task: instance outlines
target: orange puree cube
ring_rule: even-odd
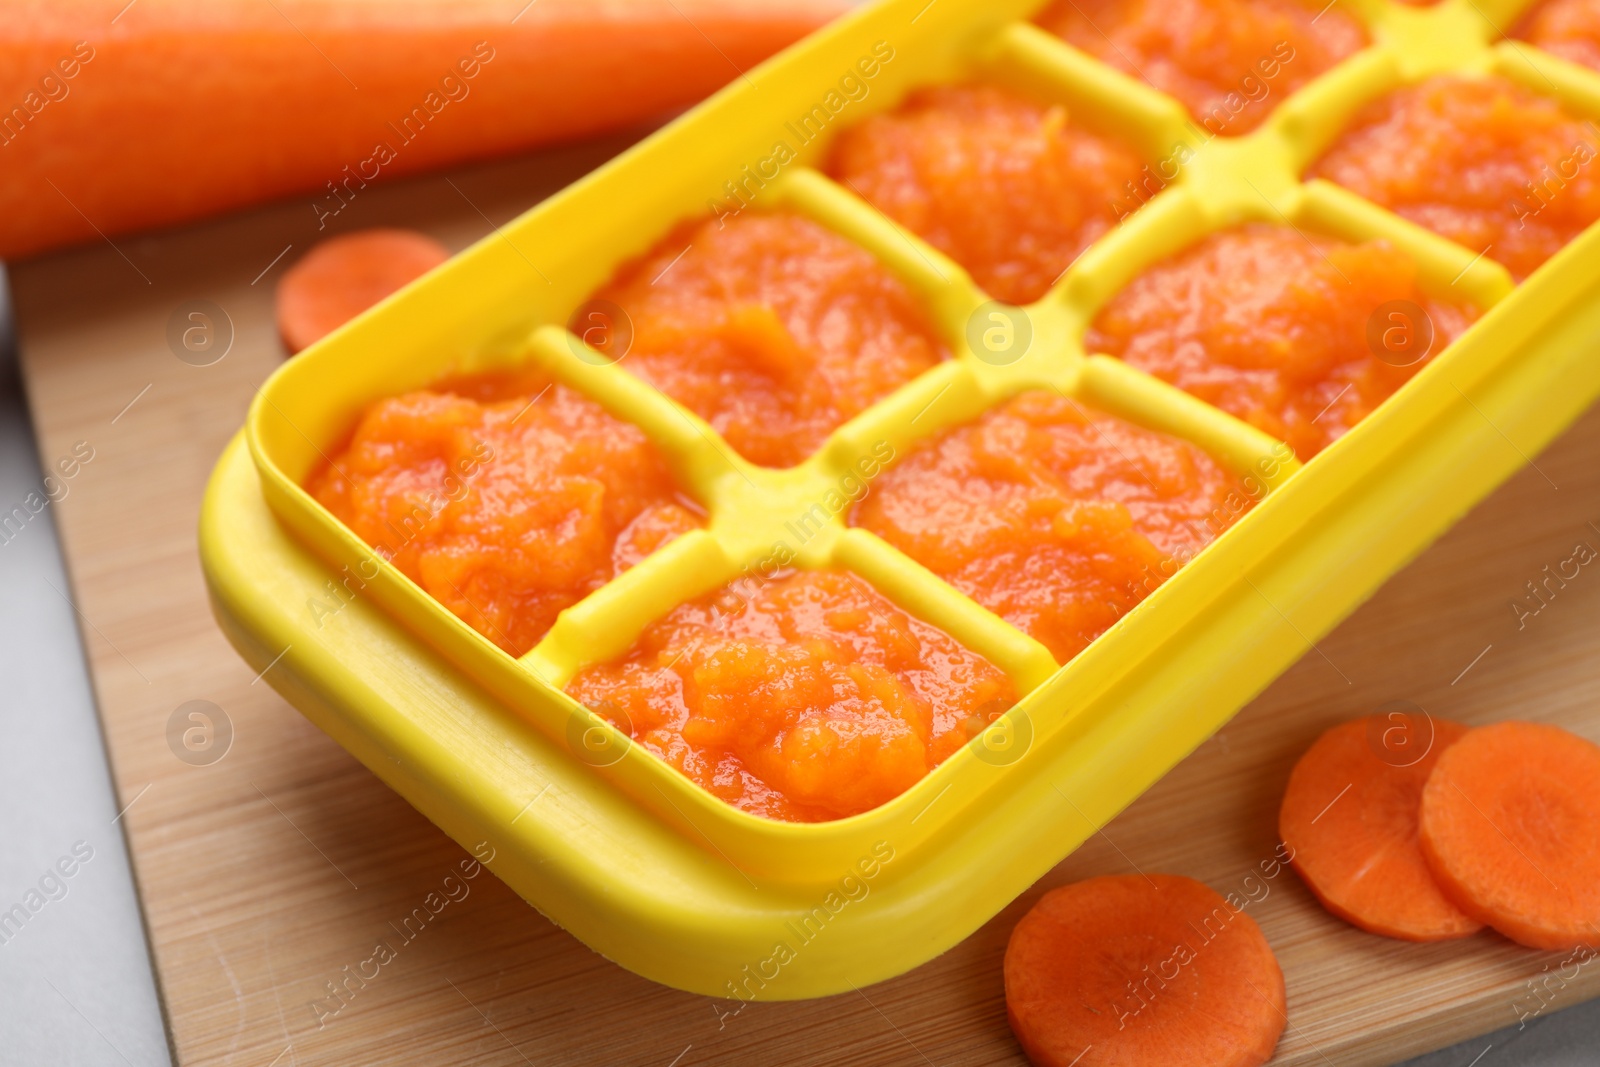
[[[1245,484],[1192,444],[1095,413],[1056,393],[1024,393],[970,424],[952,430],[915,451],[879,477],[870,494],[856,506],[851,522],[875,533],[979,603],[1043,643],[1061,663],[1073,657],[1252,506],[1262,487]]]
[[[583,669],[567,690],[708,791],[742,810],[785,821],[824,821],[867,811],[902,793],[1016,701],[1014,686],[996,667],[929,624],[910,617],[859,578],[840,571],[779,572],[769,579],[746,578],[703,600],[680,606],[645,631],[632,650],[616,660]]]
[[[1357,23],[1332,4],[1291,0],[1061,0],[1038,17],[1038,23],[1074,46],[1178,99],[1210,135],[1234,136],[1250,132],[1292,92],[1365,46],[1367,36]]]
[[[873,117],[839,135],[827,171],[840,182],[959,263],[993,298],[1022,305],[1038,299],[1084,249],[1160,188],[1164,179],[1147,171],[1129,149],[1070,124],[1065,108],[1042,104],[991,86],[955,86],[921,90],[894,112]]]
[[[1312,169],[1309,176],[1326,178],[1503,265],[1518,279],[1525,277],[1600,216],[1600,183],[1595,175],[1596,135],[1593,126],[1570,117],[1555,103],[1501,77],[1438,77],[1393,93],[1371,104]]]
[[[1302,460],[1310,458],[1355,425],[1465,329],[1478,314],[1470,305],[1432,298],[1419,289],[1414,260],[1383,241],[1353,245],[1275,225],[1255,224],[1213,235],[1138,277],[1100,312],[1085,340],[1086,350],[1117,356],[1288,443]]]
[[[1551,54],[1595,70],[1600,70],[1600,3],[1595,0],[1548,0],[1533,7],[1513,36],[1522,39]]]
[[[642,258],[627,265],[596,296],[618,305],[631,322],[634,341],[620,364],[707,420],[742,455],[760,465],[787,468],[807,458],[841,424],[949,354],[907,287],[864,250],[810,220],[792,213],[748,212],[682,225]]]
[[[328,510],[375,550],[373,560],[345,570],[326,604],[331,615],[376,575],[376,556],[386,557],[441,604],[513,656],[532,649],[559,613],[676,536],[701,524],[699,508],[676,488],[658,453],[637,428],[616,420],[583,395],[532,376],[486,376],[378,401],[362,416],[349,443],[310,479],[307,488]]]

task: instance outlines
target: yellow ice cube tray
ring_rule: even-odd
[[[852,14],[732,82],[723,92],[288,362],[264,385],[211,480],[201,520],[201,550],[218,617],[233,643],[275,688],[461,844],[493,849],[492,869],[540,911],[622,966],[681,989],[745,999],[824,996],[902,973],[965,938],[1191,751],[1425,545],[1558,433],[1600,392],[1600,232],[1587,231],[1519,287],[1493,258],[1449,242],[1328,183],[1298,177],[1367,100],[1440,71],[1502,73],[1586,116],[1600,115],[1600,77],[1503,38],[1520,5],[1506,0],[1448,0],[1433,9],[1344,0],[1369,28],[1373,44],[1282,102],[1248,137],[1209,137],[1174,100],[1095,61],[1027,22],[1039,0],[888,0]],[[894,801],[849,819],[813,825],[764,821],[715,799],[561,691],[578,668],[622,653],[650,621],[743,573],[806,516],[811,527],[795,549],[800,567],[844,567],[999,665],[1025,695],[1003,718]],[[532,362],[651,436],[710,520],[565,612],[535,649],[516,660],[447,611],[335,520],[301,488],[369,403],[455,374]],[[1095,408],[1194,441],[1244,477],[1261,502],[1069,664],[868,533],[814,510],[860,458],[885,441],[898,454],[1026,389],[1053,389]],[[921,298],[954,355],[838,429],[812,459],[785,471],[745,462],[702,421],[582,343],[564,325],[620,263],[649,249],[677,221],[743,202],[799,211],[872,252]],[[1303,468],[1264,434],[1115,360],[1082,352],[1085,324],[1139,270],[1219,229],[1257,219],[1356,240],[1382,236],[1415,256],[1427,289],[1464,296],[1488,311],[1470,330],[1363,423]],[[1065,105],[1073,122],[1123,138],[1153,162],[1184,157],[1176,180],[1088,250],[1041,300],[1021,310],[992,303],[961,268],[816,170],[836,130],[896,105],[916,86],[970,79],[1004,84]],[[1328,663],[1330,692],[1348,684]]]

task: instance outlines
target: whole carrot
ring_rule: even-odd
[[[70,243],[176,223],[291,194],[307,195],[307,211],[322,227],[370,183],[462,161],[487,158],[639,122],[695,101],[844,9],[844,0],[137,0],[12,0],[0,29],[0,257],[15,258]]]

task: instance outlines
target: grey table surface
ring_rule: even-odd
[[[0,1065],[165,1066],[171,1061],[136,893],[62,558],[48,504],[21,529],[0,528],[0,880]],[[0,519],[44,486],[18,377],[3,269],[0,265]]]
[[[46,507],[14,536],[0,530],[0,715],[4,728],[0,751],[0,1066],[165,1067],[172,1062],[102,737],[50,508]],[[1600,1004],[1599,999],[1408,1061],[1403,1067],[1590,1067],[1600,1064]],[[0,263],[0,519],[31,492],[43,492],[35,442],[16,368],[4,269]]]

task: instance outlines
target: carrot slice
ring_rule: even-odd
[[[1132,1067],[1153,1063],[1167,1067],[1254,1067],[1270,1059],[1286,1022],[1286,993],[1281,969],[1255,921],[1193,878],[1168,875],[1102,876],[1059,888],[1044,895],[1014,929],[1004,959],[1004,976],[1009,1022],[1025,1052],[1037,1067]]]
[[[1440,757],[1422,794],[1421,848],[1442,888],[1465,910],[1520,944],[1542,949],[1600,948],[1600,747],[1555,726],[1511,721],[1472,730]]]
[[[282,276],[276,292],[278,328],[292,354],[303,349],[411,281],[448,259],[450,252],[427,235],[400,229],[370,229],[336,237],[320,243]]]
[[[1418,844],[1419,806],[1428,777],[1441,753],[1469,731],[1465,725],[1420,714],[1393,712],[1351,720],[1324,732],[1294,766],[1280,811],[1279,832],[1303,881],[1330,912],[1364,930],[1405,940],[1430,941],[1469,936],[1483,925],[1459,910],[1436,884]]]

